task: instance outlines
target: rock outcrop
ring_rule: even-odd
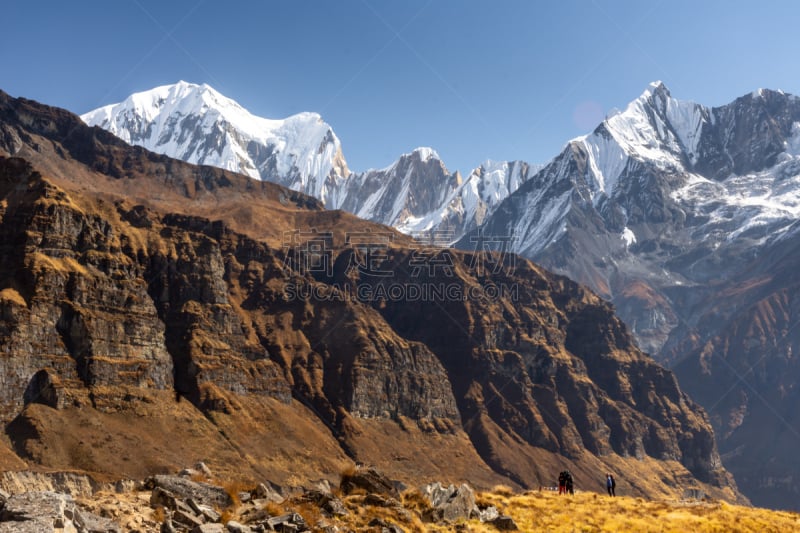
[[[7,533],[56,533],[64,531],[69,531],[77,533],[121,533],[120,527],[112,521],[95,515],[77,507],[70,496],[55,492],[26,492],[19,494],[15,494],[3,499],[3,504],[0,508],[0,532]]]
[[[475,491],[467,484],[446,487],[437,482],[418,489],[386,492],[395,482],[373,467],[357,467],[352,474],[344,475],[336,497],[329,491],[278,486],[266,480],[255,488],[226,486],[210,481],[196,482],[183,475],[159,475],[123,486],[101,486],[76,498],[65,492],[31,490],[36,484],[18,487],[10,494],[0,491],[0,532],[32,532],[114,533],[124,531],[191,533],[255,533],[267,531],[372,531],[378,528],[382,531],[420,531],[435,527],[440,529],[471,521],[489,524],[500,530],[517,529],[511,517],[500,514],[496,507],[477,508]],[[263,497],[263,486],[289,495],[279,501]],[[369,480],[356,486],[352,484],[354,479]]]

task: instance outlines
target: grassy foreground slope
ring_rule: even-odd
[[[510,515],[522,531],[575,532],[585,532],[622,531],[678,533],[690,532],[784,532],[800,530],[800,514],[734,505],[719,501],[662,501],[620,496],[613,498],[593,492],[579,492],[572,496],[561,496],[549,491],[531,491],[517,496],[501,489],[493,492],[480,494],[478,503],[495,505],[501,512]],[[468,525],[471,532],[496,531],[496,529],[475,522]]]

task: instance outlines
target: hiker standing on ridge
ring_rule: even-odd
[[[558,482],[558,493],[559,495],[566,494],[566,473],[567,472],[563,471],[559,473]]]
[[[574,491],[573,480],[571,473],[567,470],[566,472],[565,470],[566,489],[566,493],[571,494],[569,495],[574,495]]]
[[[615,496],[615,489],[616,483],[612,474],[608,473],[607,472],[606,483],[606,484],[609,496]]]

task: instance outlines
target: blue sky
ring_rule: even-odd
[[[209,84],[259,116],[281,118],[302,111],[319,111],[340,137],[349,166],[356,171],[387,165],[416,146],[431,146],[438,151],[450,169],[466,172],[486,159],[546,162],[571,138],[588,132],[613,108],[622,108],[655,80],[663,80],[677,98],[718,106],[762,86],[800,94],[800,71],[797,67],[800,2],[786,1],[533,1],[380,0],[210,1],[94,0],[74,1],[3,0],[3,26],[0,32],[0,90],[81,113],[123,99],[131,93],[182,80]]]

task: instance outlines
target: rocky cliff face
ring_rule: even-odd
[[[405,252],[390,253],[387,270],[397,273],[387,283],[390,287],[415,285],[432,288],[446,284],[450,296],[416,309],[401,301],[380,301],[375,304],[387,320],[401,335],[423,342],[439,357],[450,375],[466,430],[489,464],[521,483],[544,475],[531,449],[547,450],[574,462],[581,476],[592,476],[589,465],[598,458],[613,456],[679,461],[697,477],[714,484],[727,483],[706,419],[693,402],[681,392],[673,375],[641,353],[608,304],[569,280],[548,273],[526,262],[514,263],[489,276],[475,267],[478,255],[442,252],[453,263],[454,274],[414,275],[413,269],[405,267],[414,258]],[[374,282],[368,278],[359,277],[355,289]]]
[[[317,202],[282,188],[220,170],[188,165],[129,146],[98,129],[88,129],[70,114],[0,94],[0,231],[3,249],[0,281],[1,415],[15,453],[50,468],[79,468],[114,475],[138,475],[205,457],[218,471],[256,472],[273,478],[334,476],[347,458],[371,462],[410,482],[444,476],[485,485],[502,481],[525,486],[550,484],[557,469],[567,464],[585,483],[607,469],[626,471],[631,492],[668,495],[692,482],[721,497],[738,499],[734,482],[721,466],[705,413],[680,391],[673,375],[641,353],[607,304],[580,286],[509,255],[427,249],[400,234],[341,213],[321,211]]]
[[[86,405],[118,400],[138,389],[169,389],[173,388],[172,363],[164,344],[164,327],[140,277],[136,275],[136,265],[121,252],[119,239],[109,221],[98,215],[88,215],[74,205],[65,193],[42,179],[40,175],[22,160],[3,158],[0,162],[0,177],[3,181],[5,203],[0,232],[3,244],[2,270],[5,281],[2,293],[3,334],[2,343],[7,353],[27,355],[3,358],[3,411],[7,419],[25,403],[40,402],[56,407],[75,403]]]

